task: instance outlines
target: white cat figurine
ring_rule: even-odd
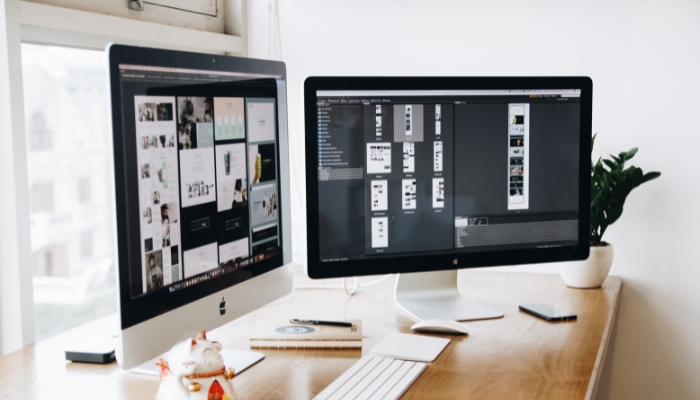
[[[233,369],[226,369],[219,351],[223,348],[220,343],[207,340],[205,331],[201,331],[192,340],[181,343],[173,347],[169,354],[169,358],[167,362],[161,359],[155,363],[161,367],[161,383],[155,400],[233,400],[237,399],[230,381],[234,374]]]

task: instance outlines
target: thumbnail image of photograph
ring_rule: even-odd
[[[163,184],[163,188],[167,190],[167,174],[168,176],[167,169],[167,164],[168,163],[164,162],[162,164],[162,168],[158,169],[157,171],[157,175],[159,182]]]
[[[520,147],[524,146],[524,139],[510,139],[510,147]]]
[[[169,210],[170,206],[168,204],[164,204],[160,207],[161,219],[161,224],[165,225],[166,224],[170,224],[170,219]]]
[[[157,121],[173,121],[173,107],[172,103],[159,103],[156,105],[157,113]]]
[[[268,184],[264,185],[256,186],[250,188],[251,214],[251,225],[256,226],[265,223],[276,221],[277,212],[278,206],[276,188],[274,184]]]
[[[276,192],[266,192],[263,202],[263,217],[267,218],[270,217],[274,218],[276,214],[277,206]]]
[[[382,113],[382,106],[380,105],[376,105],[376,113],[377,115],[381,115]]]
[[[510,195],[513,196],[517,195],[517,189],[510,189]]]
[[[158,146],[158,140],[157,136],[151,136],[149,139],[149,147],[152,148],[157,148]]]
[[[381,115],[377,115],[375,119],[376,119],[376,128],[381,128],[382,126],[382,119]]]
[[[512,116],[512,124],[515,125],[520,125],[524,124],[524,115],[515,115],[517,116]]]
[[[177,224],[179,219],[179,208],[177,202],[169,203],[160,205],[160,215],[161,225],[171,224]]]
[[[152,197],[153,206],[154,205],[160,204],[160,195],[159,191],[154,191],[151,197]]]
[[[435,107],[435,119],[436,121],[440,121],[441,119],[441,106],[440,104],[436,104]]]
[[[146,179],[150,178],[150,163],[149,165],[148,163],[141,166],[141,177],[142,179]]]
[[[510,158],[510,165],[513,166],[518,166],[523,165],[523,158],[521,157],[514,157]]]
[[[145,239],[144,243],[144,247],[146,252],[149,252],[153,250],[153,239],[151,238],[147,238],[149,239]]]
[[[168,138],[166,147],[171,148],[175,147],[175,135],[170,135],[169,140]]]
[[[146,207],[146,208],[144,211],[142,216],[145,224],[151,224],[152,222],[152,212],[150,207]]]
[[[138,105],[138,116],[139,122],[148,122],[155,121],[156,115],[156,103],[143,103]]]
[[[206,122],[213,122],[213,111],[214,109],[213,98],[209,97],[177,97],[177,103],[178,117],[177,121],[178,125],[185,125],[189,123]]]
[[[159,288],[163,287],[163,280],[162,257],[162,252],[161,250],[145,254],[146,273],[147,291],[149,292]]]
[[[523,175],[523,166],[511,166],[510,169],[510,175]]]
[[[170,224],[165,224],[167,225],[163,225],[162,242],[162,247],[164,248],[170,246]]]
[[[522,183],[523,181],[523,177],[521,176],[511,176],[510,178],[510,182],[515,182],[515,183],[519,182]]]
[[[197,127],[196,123],[186,123],[184,124],[179,124],[177,130],[178,128],[178,150],[184,150],[195,149],[197,142],[196,127]]]
[[[510,148],[509,155],[511,157],[522,157],[524,154],[524,148],[522,147],[512,147],[514,148]]]
[[[236,144],[219,145],[215,147],[216,159],[217,187],[217,195],[218,211],[221,212],[229,209],[247,206],[248,191],[247,188],[245,143],[238,143]]]
[[[249,154],[248,158],[249,168],[249,175],[251,177],[251,184],[253,184],[275,180],[276,179],[275,146],[274,142],[269,144],[255,145],[249,146]]]
[[[147,150],[150,148],[150,140],[148,136],[143,136],[142,139],[142,149]]]

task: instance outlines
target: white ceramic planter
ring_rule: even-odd
[[[590,255],[588,259],[580,262],[564,264],[560,266],[560,275],[565,284],[570,287],[577,288],[595,288],[600,287],[608,275],[613,261],[613,246],[609,244],[605,246],[590,247]]]

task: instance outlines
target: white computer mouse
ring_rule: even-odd
[[[457,321],[440,319],[430,319],[414,324],[411,329],[419,332],[423,332],[455,334],[467,335],[469,330],[468,326]]]

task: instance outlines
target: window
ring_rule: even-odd
[[[54,211],[54,191],[53,182],[37,182],[32,185],[30,190],[31,208],[31,213],[33,214],[45,212],[49,213]]]
[[[91,193],[90,178],[86,177],[78,180],[78,191],[79,201],[81,204],[90,203],[91,201]]]
[[[50,150],[52,145],[51,138],[51,132],[47,129],[45,117],[41,112],[35,112],[29,117],[27,125],[27,133],[29,144],[29,150],[33,151]]]
[[[114,274],[114,222],[111,183],[110,113],[104,53],[100,51],[82,50],[51,46],[22,44],[22,57],[27,139],[27,159],[31,209],[31,244],[33,256],[35,317],[36,340],[40,340],[111,313],[117,311],[116,288]]]

